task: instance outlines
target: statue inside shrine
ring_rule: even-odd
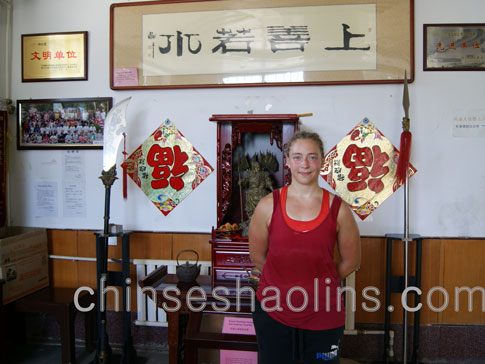
[[[247,220],[241,222],[239,226],[242,230],[242,236],[247,238],[248,234],[249,223],[256,207],[260,199],[272,191],[274,183],[269,172],[276,172],[278,169],[278,163],[274,155],[268,152],[253,155],[249,162],[246,156],[238,157],[238,166],[239,184],[240,192],[244,191],[245,199],[245,211],[248,218]],[[244,177],[241,177],[241,172],[245,172]]]

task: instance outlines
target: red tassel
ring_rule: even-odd
[[[123,172],[123,198],[126,199],[127,199],[127,176],[126,157],[127,156],[126,149],[126,133],[123,133],[124,143],[123,156],[124,154],[124,163],[122,164]]]
[[[406,181],[406,177],[408,172],[409,166],[411,147],[412,140],[412,136],[411,132],[407,131],[403,131],[401,135],[400,146],[400,152],[397,166],[396,175],[396,179],[399,185],[403,185]]]
[[[127,174],[126,167],[124,164],[123,169],[123,198],[126,199],[127,199]]]

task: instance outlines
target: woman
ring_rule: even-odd
[[[341,281],[360,266],[361,252],[359,230],[349,207],[338,197],[321,188],[318,183],[319,174],[323,164],[323,144],[317,133],[301,131],[294,134],[284,148],[285,159],[292,175],[291,185],[274,191],[260,200],[252,217],[249,229],[250,256],[253,263],[262,273],[256,295],[257,299],[253,319],[258,340],[260,364],[283,363],[339,363],[340,343],[343,333],[345,318],[343,299],[337,290]],[[334,248],[336,242],[340,257],[339,262],[334,262]]]

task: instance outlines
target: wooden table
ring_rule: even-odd
[[[198,298],[202,299],[204,294],[206,304],[203,311],[214,311],[211,303],[216,303],[218,307],[224,307],[223,302],[213,295],[213,287],[224,286],[229,290],[228,295],[219,290],[215,292],[218,296],[222,296],[228,299],[230,303],[227,312],[238,312],[249,314],[251,309],[251,300],[250,294],[246,291],[242,291],[243,287],[248,286],[247,282],[241,281],[240,287],[241,293],[238,300],[237,293],[238,286],[235,281],[212,282],[211,276],[200,275],[194,283],[183,283],[179,282],[175,274],[167,274],[167,266],[161,266],[156,270],[139,282],[141,288],[152,287],[157,292],[156,304],[166,312],[168,325],[168,334],[169,360],[170,364],[177,364],[182,362],[181,344],[184,339],[185,328],[187,324],[190,314],[194,312],[189,306],[187,300],[188,294],[192,301],[192,306],[197,308],[202,303],[195,300]],[[174,310],[177,304],[175,297],[180,303],[180,309]],[[174,292],[177,288],[181,294]]]
[[[13,303],[16,312],[48,313],[58,322],[60,330],[62,354],[62,363],[76,363],[75,338],[75,318],[78,311],[74,302],[74,296],[77,289],[71,288],[51,287],[47,287],[19,299]],[[94,350],[95,334],[95,311],[92,310],[85,313],[85,344],[86,350],[90,352]],[[92,304],[96,304],[96,297],[83,290],[78,297],[78,302],[81,307],[87,308]]]

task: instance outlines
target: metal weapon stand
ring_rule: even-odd
[[[386,234],[386,275],[385,308],[384,343],[384,363],[390,363],[392,358],[391,349],[389,346],[390,332],[390,315],[394,308],[391,304],[391,293],[401,293],[410,286],[421,288],[422,236],[415,234],[410,234],[407,238],[402,234]],[[404,241],[404,276],[393,276],[391,272],[392,268],[392,249],[393,241]],[[417,364],[419,348],[420,311],[414,312],[413,328],[412,363]],[[403,363],[407,363],[407,360],[408,314],[407,310],[404,310],[403,327]],[[409,262],[409,242],[415,242],[415,276],[409,276],[408,266]],[[420,303],[420,296],[414,292],[414,308]],[[407,295],[404,302],[408,302]]]
[[[404,234],[386,234],[387,247],[386,266],[386,275],[385,320],[384,341],[385,345],[384,358],[384,363],[389,363],[389,355],[390,348],[388,347],[390,326],[390,314],[395,308],[390,304],[391,300],[391,293],[400,293],[407,292],[403,300],[408,308],[408,294],[407,290],[410,286],[420,288],[421,282],[422,239],[420,235],[413,234],[409,235],[409,167],[406,167],[404,187]],[[392,240],[398,240],[404,242],[404,271],[403,276],[391,276],[392,258]],[[410,104],[408,91],[407,76],[405,72],[404,81],[403,106],[405,113],[402,122],[403,131],[409,131],[410,127],[409,108]],[[418,309],[414,314],[413,350],[412,363],[416,364],[418,356],[419,338],[420,314]],[[408,310],[403,307],[403,363],[408,364]],[[416,240],[415,259],[415,276],[409,276],[409,243]],[[415,307],[420,303],[420,297],[417,292],[413,292],[415,296]]]
[[[133,363],[143,363],[147,361],[143,358],[137,357],[136,351],[133,345],[133,341],[131,333],[131,314],[128,302],[130,298],[128,297],[127,288],[131,284],[129,261],[130,256],[129,241],[129,237],[132,232],[110,232],[109,216],[110,214],[110,197],[111,187],[116,179],[116,164],[106,172],[103,170],[100,177],[105,187],[105,195],[104,228],[103,232],[96,232],[97,295],[98,301],[97,309],[98,333],[98,342],[95,359],[92,364],[103,364],[120,363],[124,364]],[[106,302],[106,286],[122,286],[123,315],[123,347],[121,356],[113,354],[109,342],[107,332],[107,320],[106,307],[102,307],[101,302]],[[108,237],[121,237],[122,241],[122,258],[120,262],[122,265],[122,271],[108,271]]]

